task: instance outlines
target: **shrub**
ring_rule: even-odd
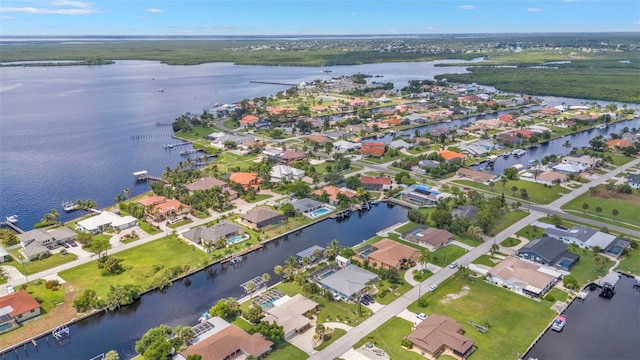
[[[50,281],[46,281],[45,286],[48,289],[52,291],[56,291],[58,290],[60,285],[58,280],[48,280]]]
[[[428,302],[426,298],[420,298],[417,303],[418,306],[424,308],[426,308],[428,306]]]
[[[543,298],[548,301],[553,302],[556,300],[554,296],[550,294],[547,295]]]
[[[402,346],[407,348],[410,349],[414,346],[413,345],[408,339],[403,339],[401,342],[401,344]]]

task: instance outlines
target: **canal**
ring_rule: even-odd
[[[571,304],[565,312],[567,322],[562,332],[547,331],[540,340],[523,359],[574,359],[578,360],[591,359],[638,359],[640,354],[640,291],[633,285],[639,283],[635,279],[622,276],[616,285],[616,294],[610,299],[599,297],[599,289],[590,292],[584,301],[577,300]]]
[[[70,340],[58,345],[51,335],[38,339],[36,348],[31,344],[5,353],[2,359],[88,359],[111,350],[118,351],[122,359],[135,357],[134,345],[148,329],[164,323],[171,326],[182,325],[194,325],[201,313],[205,312],[220,299],[230,297],[241,297],[244,293],[239,285],[266,272],[271,274],[271,285],[279,279],[273,272],[274,266],[282,263],[290,256],[313,245],[325,246],[334,238],[343,246],[352,246],[374,236],[376,232],[399,222],[407,221],[407,208],[381,203],[368,211],[359,213],[355,212],[348,218],[338,223],[334,220],[328,219],[303,229],[296,233],[281,237],[267,244],[261,249],[244,256],[242,262],[234,265],[224,265],[216,264],[177,282],[171,287],[144,295],[138,302],[109,313],[102,313],[80,321],[70,327]]]

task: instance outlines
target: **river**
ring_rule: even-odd
[[[272,284],[279,280],[273,272],[274,265],[283,263],[290,256],[313,245],[325,246],[334,238],[343,246],[352,246],[374,236],[377,231],[397,223],[406,221],[407,208],[382,203],[363,213],[355,212],[348,218],[337,224],[335,220],[328,219],[286,237],[282,237],[266,244],[264,248],[244,256],[241,263],[234,265],[225,265],[215,264],[176,283],[171,287],[144,295],[139,302],[109,313],[102,313],[80,321],[70,327],[71,340],[59,346],[55,343],[50,335],[38,340],[38,351],[30,343],[25,351],[21,346],[16,352],[9,351],[5,355],[7,359],[88,359],[110,350],[117,350],[123,359],[135,357],[134,345],[148,329],[165,323],[173,327],[177,325],[194,325],[201,313],[205,312],[221,298],[243,296],[243,291],[239,285],[266,272],[271,274]]]

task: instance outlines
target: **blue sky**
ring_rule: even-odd
[[[65,0],[0,0],[0,35],[261,35],[414,34],[463,33],[640,31],[640,0],[483,0],[467,1],[445,0],[391,0],[387,1],[353,0],[290,0],[282,1],[260,0],[107,0],[84,1]]]

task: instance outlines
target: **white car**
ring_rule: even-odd
[[[15,290],[13,286],[11,285],[6,285],[6,289],[8,294],[12,294],[15,293]]]
[[[449,267],[449,268],[454,269],[458,267],[458,266],[457,262],[454,262],[450,264]]]
[[[421,320],[425,320],[427,317],[427,315],[423,313],[418,313],[417,312],[416,317]]]
[[[429,290],[431,291],[435,291],[437,289],[437,285],[434,284],[434,285],[429,286]]]

